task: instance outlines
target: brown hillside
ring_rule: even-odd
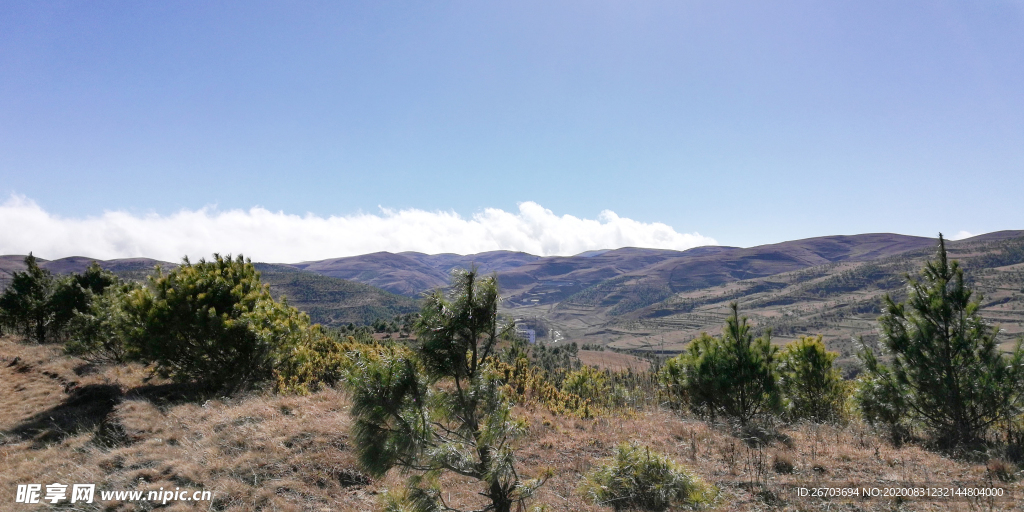
[[[414,297],[424,291],[444,286],[448,283],[448,275],[441,271],[423,264],[406,256],[384,252],[358,256],[292,264],[297,268],[333,277],[356,281],[383,289],[393,293]]]
[[[606,305],[601,300],[614,295],[625,297],[644,287],[642,278],[625,276],[613,286],[573,302],[567,301],[541,312],[540,321],[566,339],[587,343],[604,342],[618,348],[649,351],[682,351],[687,342],[704,331],[718,334],[731,301],[739,301],[742,312],[760,329],[771,327],[777,343],[785,343],[801,335],[824,335],[826,344],[841,355],[839,364],[854,368],[855,338],[872,344],[877,339],[877,319],[881,312],[882,296],[889,294],[900,300],[905,292],[904,274],[916,274],[926,261],[934,256],[934,247],[926,247],[874,260],[836,262],[768,276],[736,281],[674,293],[630,311],[613,314],[619,302]],[[950,257],[962,261],[967,276],[982,301],[981,314],[986,320],[1001,327],[999,339],[1008,348],[1024,331],[1024,238],[987,237],[951,242],[947,246]]]
[[[522,252],[506,251],[491,251],[469,255],[445,254],[431,255],[415,252],[403,252],[398,254],[414,259],[423,264],[441,271],[447,275],[455,268],[469,269],[474,264],[483,275],[495,272],[504,272],[541,259],[541,257]]]
[[[380,481],[366,478],[356,465],[351,446],[349,403],[344,393],[330,389],[307,396],[276,396],[257,393],[231,398],[190,399],[180,388],[149,379],[144,368],[97,366],[63,355],[53,346],[26,345],[0,337],[0,470],[0,502],[11,511],[17,483],[96,483],[98,491],[174,489],[211,491],[213,502],[172,502],[160,510],[295,511],[378,511],[380,492],[401,486],[404,476],[395,470]],[[783,427],[773,434],[737,431],[659,409],[619,411],[587,420],[555,415],[528,404],[515,410],[528,421],[529,431],[516,450],[518,472],[527,479],[550,469],[553,475],[530,504],[551,511],[612,512],[609,504],[594,504],[581,494],[582,476],[612,455],[619,442],[636,442],[690,467],[699,477],[721,489],[721,497],[710,510],[748,512],[766,510],[933,511],[1023,510],[1017,500],[958,499],[929,501],[880,499],[852,500],[798,498],[795,486],[828,487],[915,485],[999,487],[1018,498],[1024,490],[1021,482],[1002,483],[988,469],[1015,468],[1000,461],[974,463],[947,458],[913,445],[895,447],[862,426],[837,427],[802,424]],[[478,484],[446,475],[440,482],[447,502],[464,510],[482,508]],[[111,501],[73,510],[152,510],[156,504]]]

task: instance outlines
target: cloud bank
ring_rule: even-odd
[[[560,216],[534,202],[521,202],[516,213],[490,208],[466,218],[453,212],[381,209],[381,213],[323,217],[309,214],[303,216],[257,208],[223,211],[209,207],[196,210],[183,210],[170,215],[136,215],[122,211],[109,211],[96,217],[66,218],[50,214],[29,198],[13,195],[0,206],[0,254],[26,254],[31,251],[41,258],[52,259],[76,255],[107,259],[142,256],[175,262],[185,255],[195,259],[215,253],[244,254],[255,261],[296,262],[371,253],[377,251],[469,254],[495,250],[521,251],[538,255],[571,255],[590,250],[638,247],[682,250],[704,245],[717,245],[714,239],[695,233],[679,233],[666,224],[637,222],[605,209],[595,220],[565,215]]]

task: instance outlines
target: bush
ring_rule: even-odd
[[[58,277],[39,267],[36,259],[31,253],[24,260],[28,270],[14,273],[10,284],[0,296],[0,324],[40,343],[64,338],[67,333],[67,329],[77,314],[89,312],[93,297],[103,293],[105,289],[118,283],[118,278],[111,273],[102,269],[94,262],[81,274]]]
[[[531,363],[527,356],[517,357],[512,363],[499,360],[494,362],[493,370],[496,377],[502,385],[502,392],[511,400],[519,404],[528,403],[541,405],[553,414],[584,418],[591,417],[595,412],[590,405],[590,401],[575,394],[565,392],[554,384],[548,377],[547,373]]]
[[[121,363],[138,358],[138,349],[144,334],[144,326],[137,315],[132,314],[131,303],[135,294],[146,293],[138,283],[125,283],[106,288],[100,295],[90,296],[89,306],[85,311],[77,312],[69,324],[70,338],[65,346],[66,352],[97,362]]]
[[[821,336],[816,337],[803,337],[787,345],[780,357],[779,371],[784,395],[787,400],[786,412],[791,420],[807,419],[817,422],[838,422],[843,420],[844,407],[847,396],[846,386],[838,370],[832,365],[839,354],[826,351]]]
[[[871,426],[885,430],[895,444],[899,444],[911,438],[910,419],[911,415],[907,400],[902,391],[895,383],[895,379],[890,368],[880,363],[872,352],[866,349],[861,351],[860,356],[866,370],[858,379],[854,385],[853,400],[867,423]]]
[[[271,378],[273,370],[284,355],[281,351],[291,345],[309,326],[308,317],[294,308],[271,298],[268,286],[261,284],[259,274],[251,263],[240,255],[235,259],[215,254],[212,261],[201,260],[193,265],[186,257],[180,266],[165,274],[160,271],[150,279],[150,289],[140,293],[133,293],[128,307],[145,328],[136,341],[142,359],[156,363],[158,372],[180,382],[195,382],[210,390],[235,390]]]
[[[704,482],[686,468],[657,453],[651,453],[649,448],[624,443],[618,446],[612,459],[588,473],[584,486],[586,494],[598,504],[612,506],[616,511],[634,509],[660,511],[677,506],[697,507],[710,504],[717,495],[717,490]]]
[[[658,372],[658,382],[667,399],[667,405],[675,409],[679,409],[690,402],[687,393],[686,379],[687,359],[686,353],[667,359]]]
[[[562,392],[573,394],[583,399],[599,405],[605,404],[609,398],[609,385],[605,373],[591,366],[582,366],[579,370],[569,373],[565,378],[562,385]]]
[[[574,342],[569,344],[555,345],[549,345],[545,343],[537,343],[529,346],[528,355],[531,363],[544,373],[548,380],[557,387],[561,387],[563,380],[570,372],[580,369],[581,365],[578,355],[578,345]]]
[[[74,335],[73,329],[69,329],[78,315],[90,313],[94,300],[103,294],[106,289],[120,284],[120,279],[111,272],[104,270],[95,261],[81,274],[76,273],[56,279],[52,294],[49,300],[50,307],[53,317],[50,328],[55,337],[61,337],[67,334]]]
[[[319,390],[324,386],[332,386],[342,381],[352,368],[356,359],[384,350],[385,346],[373,342],[372,338],[360,340],[353,336],[344,336],[326,330],[318,324],[304,330],[280,351],[277,365],[274,371],[275,391],[283,393],[305,394]]]

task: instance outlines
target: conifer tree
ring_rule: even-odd
[[[40,343],[60,338],[76,314],[88,311],[93,297],[119,280],[113,274],[101,269],[94,261],[84,273],[58,277],[40,267],[36,258],[31,253],[24,259],[27,269],[22,272],[15,272],[11,283],[0,297],[0,322],[29,338],[33,338]]]
[[[27,267],[26,271],[13,273],[11,282],[0,297],[0,317],[4,324],[27,337],[33,338],[41,344],[46,341],[48,331],[53,320],[53,311],[51,300],[56,281],[50,272],[39,267],[37,260],[31,252],[24,260]]]
[[[253,264],[241,255],[223,257],[215,252],[213,260],[194,263],[185,258],[180,266],[165,274],[160,272],[150,278],[149,289],[131,290],[125,308],[127,315],[143,327],[131,344],[143,360],[155,362],[157,371],[178,381],[199,383],[208,389],[233,391],[270,378],[283,350],[310,325],[308,316],[283,302],[274,300]]]
[[[843,408],[847,395],[846,386],[834,362],[839,354],[825,350],[821,335],[816,337],[802,337],[786,346],[780,357],[779,372],[782,387],[787,403],[787,416],[792,419],[809,419],[816,422],[837,421],[842,419]]]
[[[138,358],[142,343],[145,338],[145,326],[141,315],[136,314],[133,306],[137,304],[140,296],[145,296],[149,293],[141,284],[133,281],[128,281],[106,286],[101,293],[88,292],[88,307],[83,311],[76,311],[74,317],[69,323],[70,338],[65,346],[66,352],[95,362],[120,364]]]
[[[712,337],[704,333],[691,343],[682,360],[685,377],[684,387],[692,409],[713,416],[723,415],[738,420],[743,426],[760,414],[776,412],[781,406],[776,369],[776,348],[771,345],[771,331],[766,332],[763,337],[755,339],[745,317],[739,317],[737,303],[733,302],[721,338]]]
[[[910,292],[906,301],[898,304],[886,295],[884,313],[880,319],[883,346],[891,359],[885,364],[868,351],[862,354],[869,374],[866,380],[874,385],[862,392],[862,403],[869,405],[864,412],[888,414],[904,410],[911,420],[922,425],[943,445],[951,447],[973,444],[981,440],[993,424],[1019,411],[1021,403],[1021,380],[1024,375],[1024,352],[1019,344],[1010,355],[1001,354],[996,342],[997,328],[987,325],[979,313],[980,300],[966,284],[963,271],[958,262],[949,262],[941,233],[936,258],[927,263],[916,279],[908,276]],[[885,397],[895,397],[899,403],[887,404]]]
[[[498,296],[496,278],[481,279],[474,270],[455,272],[451,290],[447,295],[438,291],[427,297],[417,327],[419,346],[415,353],[395,346],[358,360],[350,378],[353,395],[354,430],[358,455],[362,466],[373,475],[381,476],[394,466],[417,472],[409,479],[406,491],[392,494],[387,510],[439,511],[456,509],[445,500],[436,482],[441,473],[449,472],[479,480],[484,485],[481,494],[491,502],[483,510],[509,512],[515,504],[521,504],[543,483],[542,479],[523,481],[516,470],[513,442],[527,431],[525,422],[512,417],[511,402],[502,394],[497,376],[490,369],[498,341],[511,334],[513,325],[500,326],[497,318]]]
[[[102,294],[109,287],[119,283],[119,279],[112,272],[102,269],[95,260],[84,272],[73,274],[57,279],[50,300],[53,316],[53,331],[57,334],[61,334],[78,314],[86,314],[90,312],[93,300]]]

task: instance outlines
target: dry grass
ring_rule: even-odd
[[[237,510],[374,510],[378,492],[402,484],[398,473],[370,483],[357,469],[348,436],[350,421],[347,397],[336,389],[307,396],[253,395],[196,401],[184,401],[173,386],[150,379],[144,367],[90,367],[80,360],[61,355],[55,347],[27,345],[0,338],[0,482],[0,508],[11,507],[16,483],[95,483],[104,490],[174,488],[211,490],[215,495],[214,503],[175,503],[168,510],[202,509]],[[920,502],[897,504],[879,499],[849,503],[796,498],[788,486],[797,484],[841,486],[848,482],[929,482],[942,485],[1004,485],[1020,497],[1024,490],[1011,463],[996,459],[978,464],[954,460],[916,446],[895,447],[861,427],[795,425],[776,432],[738,434],[732,429],[656,409],[584,420],[553,416],[541,408],[517,408],[530,422],[531,431],[520,447],[520,474],[528,479],[551,467],[555,473],[531,504],[552,511],[608,511],[612,508],[589,503],[578,492],[583,476],[624,441],[635,441],[671,457],[723,491],[716,510],[954,510],[1024,510],[1018,503]],[[479,484],[449,476],[441,480],[451,504],[480,508]],[[148,509],[149,505],[110,502],[111,510]]]
[[[723,491],[723,500],[716,508],[725,510],[1024,510],[1018,503],[1005,500],[994,504],[949,501],[904,503],[900,505],[880,499],[850,503],[796,498],[792,486],[845,486],[855,483],[874,486],[908,483],[954,486],[1003,486],[1020,497],[1024,489],[1019,483],[1002,483],[996,478],[990,478],[991,466],[953,460],[915,446],[894,447],[868,431],[855,427],[842,428],[807,424],[784,428],[774,434],[769,444],[750,442],[727,426],[712,426],[705,422],[679,417],[664,411],[651,411],[630,417],[605,417],[588,420],[555,418],[531,411],[534,422],[530,440],[521,452],[529,474],[546,465],[555,466],[555,477],[540,491],[539,502],[561,511],[605,511],[611,508],[595,506],[583,500],[576,491],[583,474],[613,452],[613,448],[622,441],[636,441],[668,455],[691,468],[706,481],[713,483]]]
[[[201,403],[177,402],[166,383],[144,382],[145,370],[137,367],[122,368],[100,367],[89,373],[82,371],[83,361],[61,355],[55,347],[24,345],[0,339],[0,432],[0,457],[5,461],[0,471],[0,503],[13,503],[17,483],[96,483],[98,489],[113,490],[174,488],[212,490],[214,503],[176,503],[169,510],[197,507],[224,510],[372,510],[378,487],[357,470],[348,442],[349,417],[346,397],[333,389],[307,397],[258,395],[208,400]],[[147,509],[136,504],[110,502],[115,510]]]
[[[607,351],[579,350],[578,356],[582,364],[596,367],[613,371],[622,371],[631,370],[636,373],[647,371],[650,367],[650,362],[632,355]]]

